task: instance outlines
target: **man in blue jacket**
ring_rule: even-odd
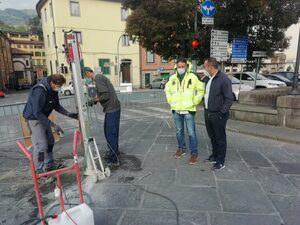
[[[53,149],[55,141],[51,128],[52,126],[56,133],[63,133],[63,130],[58,125],[54,123],[48,118],[51,113],[54,110],[62,114],[71,118],[78,119],[78,113],[70,113],[60,105],[59,100],[58,93],[61,87],[66,81],[62,74],[54,74],[46,77],[33,87],[30,93],[25,107],[23,112],[23,116],[26,120],[31,134],[33,149],[33,155],[35,163],[36,172],[41,173],[45,171],[52,171],[63,167],[63,164],[56,163],[53,158]],[[38,180],[42,183],[47,183],[53,181],[52,176]]]
[[[214,58],[210,58],[204,61],[204,67],[210,79],[207,80],[206,85],[206,89],[204,97],[205,107],[205,121],[207,133],[211,140],[212,148],[212,153],[205,161],[213,164],[212,169],[217,170],[223,169],[225,166],[225,159],[227,146],[226,133],[226,123],[229,117],[229,110],[233,102],[232,85],[230,80],[226,74],[218,70],[218,61]]]

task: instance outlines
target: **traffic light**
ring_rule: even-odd
[[[193,39],[191,43],[192,48],[194,48],[198,47],[199,43],[199,40],[197,39]]]
[[[59,70],[60,74],[64,74],[64,64],[61,64],[60,69]]]

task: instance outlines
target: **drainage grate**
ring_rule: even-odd
[[[177,142],[177,141],[176,137],[172,136],[159,136],[156,141],[155,143],[158,144],[176,144]]]

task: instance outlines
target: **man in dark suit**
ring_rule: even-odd
[[[218,70],[218,61],[214,58],[208,58],[204,63],[204,67],[210,79],[207,80],[206,85],[206,91],[204,96],[205,104],[205,121],[207,133],[211,140],[212,148],[212,153],[205,161],[213,164],[212,170],[219,170],[225,168],[225,159],[227,146],[226,133],[226,123],[228,119],[229,115],[229,110],[233,102],[232,85],[230,80],[226,74]]]

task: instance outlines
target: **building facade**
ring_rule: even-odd
[[[167,78],[174,72],[174,68],[175,64],[174,60],[170,61],[167,60],[158,55],[146,50],[145,48],[140,47],[140,51],[141,59],[140,58],[141,63],[142,83],[142,88],[144,88],[148,86],[151,81],[160,77],[163,78]]]
[[[18,89],[16,90],[20,89],[29,88],[37,82],[34,75],[33,71],[32,62],[32,53],[15,48],[12,48],[12,56],[14,72],[13,88]]]
[[[12,61],[11,48],[9,39],[8,39],[4,33],[0,31],[0,78],[0,90],[3,90],[7,88],[11,88],[13,87],[14,73]]]
[[[68,67],[65,57],[63,46],[65,42],[64,37],[64,32],[72,30],[77,33],[77,37],[80,45],[84,66],[88,66],[97,69],[101,68],[102,73],[108,77],[115,86],[119,86],[121,82],[132,83],[134,87],[139,88],[141,83],[140,67],[139,46],[131,43],[130,46],[123,46],[126,42],[124,34],[126,19],[129,13],[128,10],[122,9],[121,1],[113,0],[40,0],[37,4],[36,8],[42,22],[45,43],[46,59],[49,74],[60,70],[60,68]],[[71,79],[70,73],[66,74],[67,79]]]
[[[11,41],[11,47],[18,50],[29,53],[32,55],[32,62],[30,62],[32,65],[32,71],[34,79],[31,81],[34,83],[37,81],[41,80],[43,77],[47,75],[47,70],[45,53],[44,42],[40,40],[39,36],[34,34],[25,33],[13,32],[8,32],[7,35],[8,37]]]

